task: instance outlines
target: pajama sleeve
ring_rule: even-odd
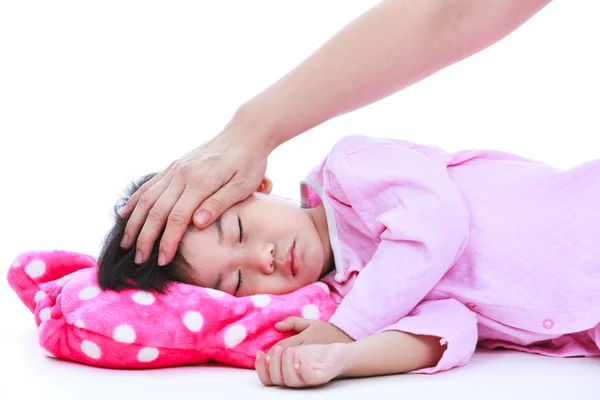
[[[412,373],[419,373],[430,374],[447,370],[467,364],[475,350],[478,338],[476,315],[462,304],[453,299],[426,301],[420,304],[406,317],[381,331],[398,331],[412,334],[439,337],[441,345],[446,345],[446,349],[437,365],[433,367],[412,371]]]
[[[356,340],[373,334],[395,323],[410,313],[434,287],[456,261],[466,246],[470,221],[467,206],[460,192],[448,175],[447,169],[442,157],[433,157],[407,146],[391,142],[367,146],[357,149],[347,150],[342,159],[334,163],[336,170],[330,171],[330,180],[338,193],[336,201],[351,206],[379,243],[372,258],[359,273],[352,288],[329,321]]]

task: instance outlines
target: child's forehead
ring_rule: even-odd
[[[213,230],[217,231],[216,230],[216,222],[214,222],[205,228],[201,229],[195,226],[193,223],[189,225],[184,233],[180,242],[182,244],[185,246],[185,244],[191,241],[195,241],[201,239],[206,236],[206,234]]]
[[[211,276],[218,267],[215,262],[215,258],[213,253],[217,246],[216,242],[212,243],[209,242],[210,238],[203,239],[203,232],[196,228],[195,230],[185,234],[180,242],[178,250],[180,256],[184,259],[186,264],[193,269],[195,276],[205,278]]]

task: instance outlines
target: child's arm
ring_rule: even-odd
[[[262,352],[257,353],[256,370],[262,384],[296,387],[320,385],[338,377],[360,377],[409,372],[430,374],[447,370],[464,365],[468,362],[475,349],[478,338],[476,315],[455,299],[443,299],[422,302],[406,317],[384,330],[351,343],[319,341],[326,344],[304,344],[286,349],[276,345],[269,358]],[[314,326],[324,325],[320,323]]]
[[[348,356],[344,376],[364,376],[399,373],[411,371],[430,374],[466,365],[475,349],[478,340],[477,315],[455,299],[443,299],[422,302],[406,317],[376,334],[348,344]]]
[[[402,373],[436,366],[446,349],[446,345],[441,345],[439,337],[417,335],[396,331],[386,331],[365,338],[355,342],[344,344],[346,348],[345,366],[341,377],[363,377]]]
[[[295,387],[318,386],[340,377],[364,377],[408,372],[435,366],[443,356],[446,346],[441,344],[440,338],[410,334],[398,331],[385,331],[351,343],[338,343],[305,345],[283,349],[279,346],[275,346],[272,356],[268,358],[262,351],[257,353],[255,368],[260,381],[267,386],[282,386]]]

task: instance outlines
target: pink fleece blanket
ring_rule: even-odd
[[[88,255],[65,251],[23,252],[13,263],[8,273],[8,282],[24,304],[34,313],[39,335],[39,343],[49,356],[100,367],[121,368],[150,368],[201,363],[211,361],[239,367],[253,368],[257,350],[269,350],[277,342],[289,336],[274,329],[274,324],[290,316],[301,316],[305,318],[328,320],[336,306],[330,296],[328,286],[319,282],[286,295],[259,295],[237,298],[222,292],[178,283],[174,284],[168,293],[162,295],[135,290],[125,290],[118,292],[99,290],[96,278],[96,260]]]

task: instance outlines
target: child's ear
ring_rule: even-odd
[[[271,190],[272,190],[273,184],[271,180],[266,176],[265,176],[256,190],[258,192],[265,194],[270,194]]]

